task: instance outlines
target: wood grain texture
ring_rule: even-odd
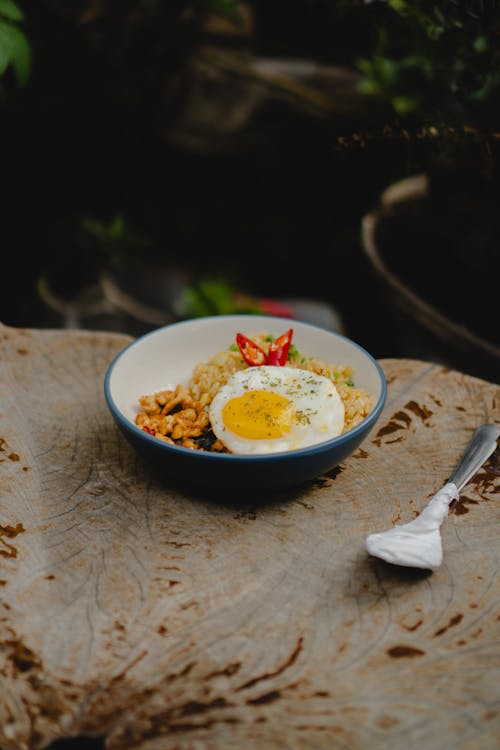
[[[465,489],[442,527],[444,565],[433,574],[392,567],[365,554],[365,534],[411,519],[446,480],[476,427],[485,422],[500,423],[500,386],[423,361],[381,360],[388,379],[388,401],[380,420],[357,452],[330,474],[296,490],[248,501],[197,496],[165,485],[152,474],[116,429],[103,399],[103,377],[111,358],[131,340],[122,335],[76,331],[18,330],[0,326],[0,749],[41,750],[59,737],[104,736],[107,750],[272,750],[392,750],[425,746],[432,750],[496,750],[500,745],[500,459],[498,450]]]

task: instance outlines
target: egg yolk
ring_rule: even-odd
[[[294,410],[293,403],[285,397],[277,393],[260,390],[251,390],[241,396],[229,400],[222,409],[222,416],[224,424],[228,430],[240,436],[251,439],[278,438],[289,432],[294,421]]]

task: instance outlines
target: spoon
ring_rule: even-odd
[[[483,424],[477,430],[448,481],[431,499],[417,518],[410,522],[381,532],[369,534],[366,538],[366,549],[372,555],[395,565],[435,570],[441,565],[443,556],[440,532],[440,527],[448,512],[449,506],[453,499],[458,499],[459,493],[495,450],[500,433],[500,428],[492,424]]]

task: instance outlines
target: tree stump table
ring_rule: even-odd
[[[497,750],[500,745],[500,451],[496,451],[455,502],[442,528],[444,563],[435,573],[391,566],[367,555],[363,542],[368,533],[411,520],[444,483],[476,428],[483,422],[500,423],[500,386],[426,361],[381,359],[388,382],[388,399],[380,419],[357,452],[328,475],[286,493],[242,499],[207,497],[174,489],[153,475],[116,428],[104,402],[103,379],[111,359],[132,339],[125,335],[80,331],[0,328],[0,749],[41,750],[61,738],[99,737],[105,750],[274,750],[387,750],[423,747],[434,750]]]

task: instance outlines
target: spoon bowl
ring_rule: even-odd
[[[449,480],[431,499],[417,518],[410,522],[402,525],[397,525],[390,529],[368,535],[366,539],[366,548],[369,554],[396,565],[434,570],[442,564],[443,554],[440,527],[448,512],[449,506],[452,501],[459,498],[459,493],[495,450],[500,432],[500,428],[491,424],[485,424],[478,428]]]

